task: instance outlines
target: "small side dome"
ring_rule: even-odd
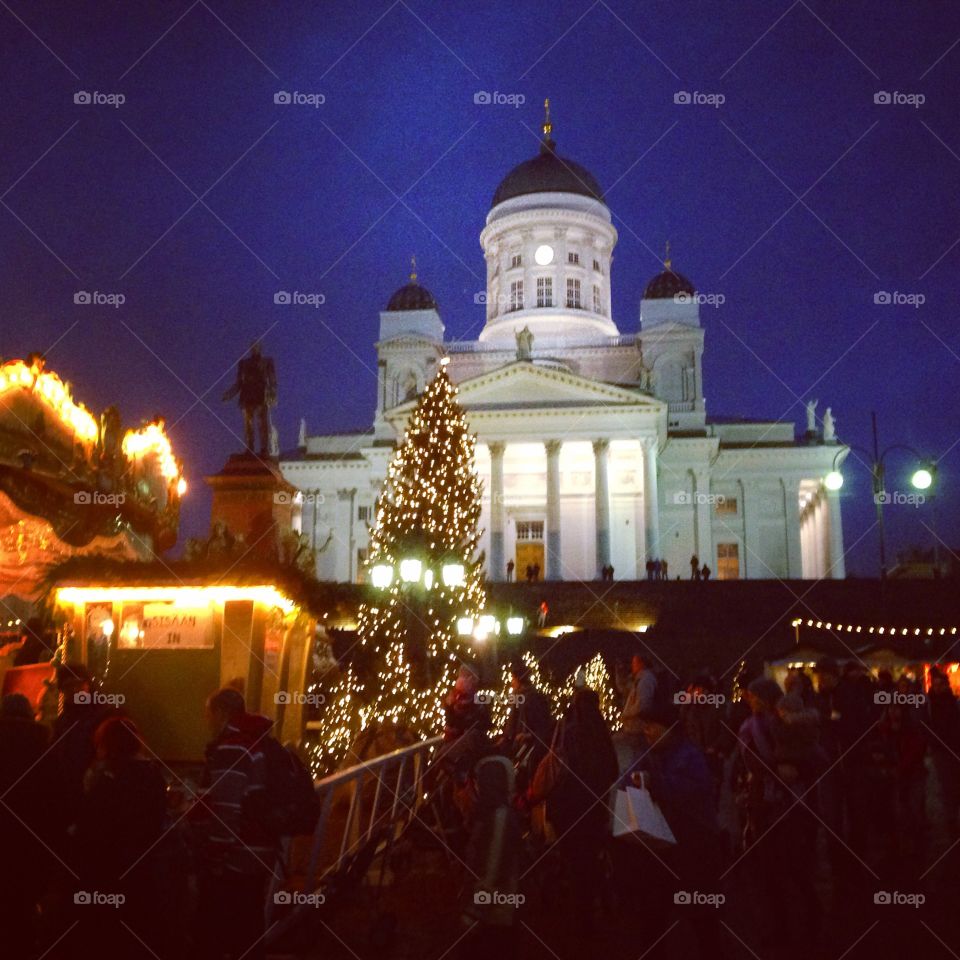
[[[411,257],[412,267],[409,282],[396,290],[390,298],[387,307],[387,311],[438,310],[437,302],[429,290],[417,282],[416,262],[415,257]]]
[[[672,261],[670,257],[668,241],[664,263],[664,270],[652,278],[646,286],[643,296],[644,300],[665,299],[672,299],[680,295],[693,297],[696,293],[695,287],[691,281],[672,269]]]

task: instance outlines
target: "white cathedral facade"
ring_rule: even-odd
[[[831,415],[818,431],[810,406],[806,433],[796,440],[794,422],[712,419],[707,415],[702,370],[704,337],[696,288],[667,262],[647,284],[640,303],[639,328],[622,332],[611,316],[611,265],[617,234],[599,184],[585,168],[557,154],[548,120],[538,155],[511,170],[497,188],[480,240],[486,263],[486,322],[476,341],[447,341],[439,306],[415,275],[393,294],[380,317],[376,411],[370,430],[352,434],[308,436],[303,420],[297,450],[282,455],[281,472],[299,491],[295,522],[316,553],[319,579],[353,582],[364,578],[370,526],[392,452],[420,393],[444,358],[477,441],[476,467],[483,482],[482,539],[489,579],[524,578],[529,567],[551,580],[593,580],[612,565],[616,580],[644,579],[649,559],[666,561],[668,578],[690,577],[693,556],[719,579],[844,577],[843,541],[838,494],[823,483],[849,451],[835,440]]]

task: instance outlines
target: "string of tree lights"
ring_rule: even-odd
[[[370,541],[369,568],[378,572],[380,593],[376,601],[361,604],[358,621],[360,644],[372,647],[379,670],[369,699],[362,709],[364,727],[374,724],[399,726],[419,738],[435,735],[443,726],[443,698],[454,683],[460,663],[472,654],[458,634],[457,621],[466,616],[478,618],[487,601],[482,580],[483,556],[476,556],[481,506],[481,483],[474,470],[475,441],[456,397],[456,389],[442,364],[422,395],[388,469]]]

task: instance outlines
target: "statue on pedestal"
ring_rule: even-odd
[[[832,414],[832,409],[827,407],[823,417],[823,439],[825,443],[836,443],[836,427],[835,420]]]
[[[517,348],[516,356],[518,361],[530,361],[532,358],[532,348],[534,340],[534,336],[528,325],[522,330],[515,333]]]
[[[811,399],[806,402],[806,430],[808,434],[814,434],[817,432],[816,419],[816,410],[818,403],[818,399]]]
[[[272,358],[262,356],[260,342],[254,342],[248,355],[238,362],[236,382],[222,396],[224,402],[238,396],[238,402],[244,416],[246,450],[254,453],[254,421],[259,425],[260,455],[266,457],[270,448],[270,421],[269,408],[275,406],[277,398],[277,386],[274,362]]]

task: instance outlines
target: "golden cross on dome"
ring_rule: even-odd
[[[545,140],[550,140],[552,133],[552,124],[550,114],[550,99],[545,97],[544,106],[545,114],[543,126],[543,134]]]
[[[417,282],[417,271],[416,258],[415,254],[411,256],[411,271],[409,276],[410,282]]]
[[[672,271],[672,260],[670,256],[670,241],[667,239],[665,247],[665,258],[663,263],[664,267],[667,271]]]

